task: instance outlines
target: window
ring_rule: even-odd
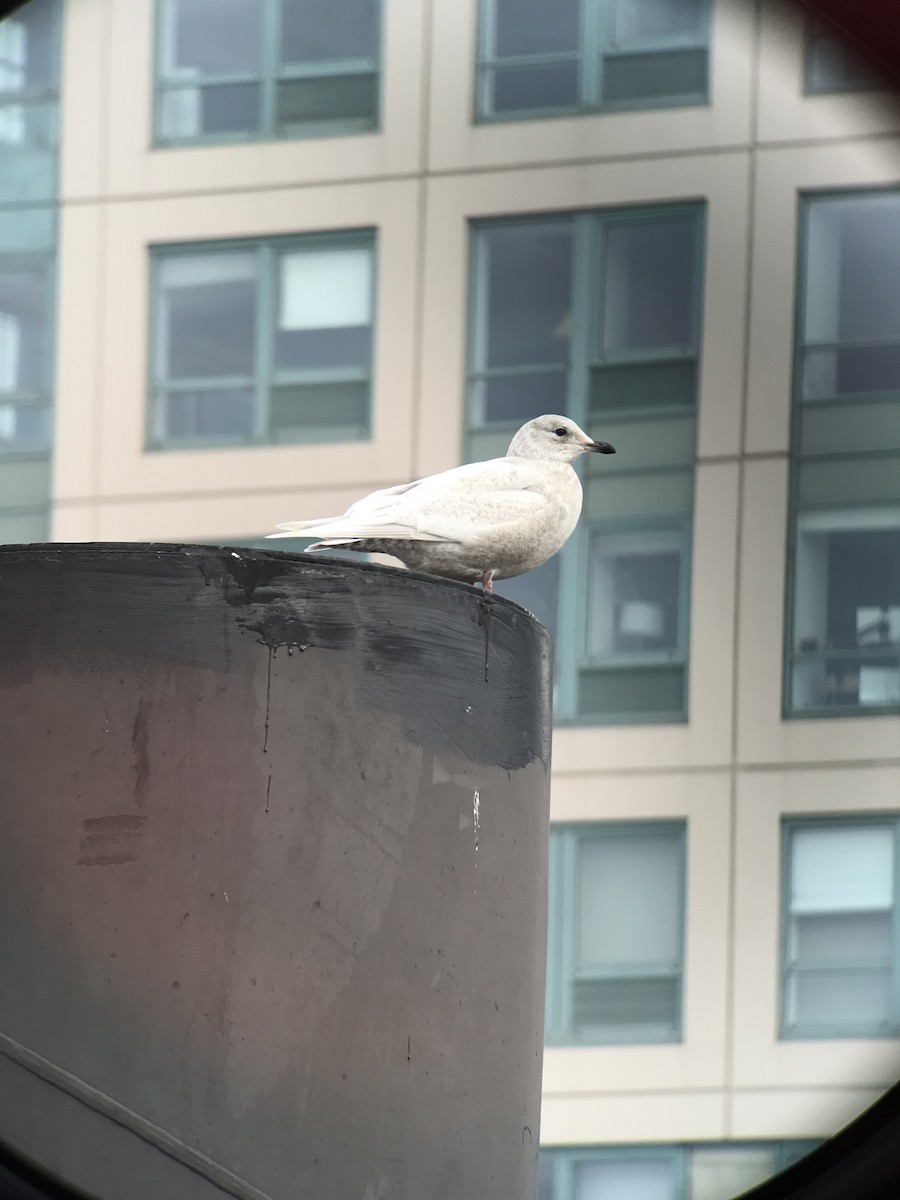
[[[47,538],[53,391],[57,161],[57,129],[61,8],[59,0],[31,0],[0,20],[0,542],[38,541]]]
[[[563,412],[618,448],[616,457],[583,463],[586,511],[578,530],[557,558],[523,578],[500,583],[498,590],[532,610],[554,634],[559,633],[555,706],[556,719],[610,723],[684,720],[686,715],[690,550],[699,348],[702,211],[697,205],[662,207],[478,223],[472,231],[467,455],[471,460],[504,454],[516,427],[540,413]]]
[[[791,613],[787,625],[788,659],[786,709],[789,715],[875,713],[900,708],[900,193],[871,193],[809,198],[803,203],[799,309],[794,392]]]
[[[817,1142],[798,1142],[772,1143],[725,1142],[703,1145],[644,1145],[620,1147],[541,1148],[538,1200],[646,1200],[729,1200],[782,1170],[814,1148]]]
[[[31,0],[13,14],[0,20],[0,204],[23,204],[54,201],[56,192],[59,51],[58,46],[59,0]]]
[[[785,886],[783,900],[783,956],[782,1037],[789,1038],[896,1036],[900,1031],[900,1006],[896,914],[898,818],[790,820],[784,826]]]
[[[49,448],[51,432],[51,378],[49,365],[52,361],[50,338],[52,323],[51,265],[44,256],[24,256],[0,255],[0,455],[33,451],[45,451]]]
[[[156,135],[158,144],[337,135],[370,131],[377,126],[379,105],[380,0],[158,0]]]
[[[154,254],[152,365],[148,445],[157,448],[186,446],[348,440],[368,437],[374,289],[374,236],[366,233],[323,237],[313,236],[180,249],[163,247]]]
[[[548,1043],[608,1043],[676,1041],[680,1039],[685,871],[685,825],[648,822],[640,824],[555,827],[551,832],[550,885],[550,949],[548,956],[547,1039]]]
[[[476,115],[484,120],[550,116],[589,111],[615,111],[705,104],[708,94],[709,0],[548,0],[481,0]]]
[[[875,69],[866,59],[862,53],[855,53],[853,49],[828,22],[809,18],[807,29],[804,69],[804,90],[807,95],[866,90],[885,86],[879,78]]]

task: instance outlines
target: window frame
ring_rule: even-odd
[[[732,1148],[739,1150],[765,1150],[771,1153],[776,1175],[818,1147],[822,1141],[815,1139],[761,1140],[739,1139],[724,1139],[720,1141],[703,1141],[684,1143],[638,1143],[631,1145],[542,1146],[540,1152],[542,1160],[551,1162],[552,1200],[575,1200],[574,1182],[575,1170],[580,1164],[601,1161],[648,1161],[669,1160],[674,1167],[675,1189],[672,1200],[689,1200],[692,1159],[695,1153]]]
[[[780,906],[778,1007],[778,1038],[782,1041],[849,1040],[859,1039],[896,1038],[900,1035],[900,814],[893,812],[844,814],[804,816],[789,815],[782,818],[780,833]],[[789,976],[791,969],[789,924],[792,916],[790,909],[792,881],[792,839],[797,830],[824,829],[831,831],[841,829],[886,827],[892,830],[894,842],[894,870],[891,917],[891,957],[889,991],[894,1023],[883,1029],[873,1029],[862,1024],[805,1026],[791,1025],[787,1020]],[[837,963],[828,965],[841,970],[842,964]],[[852,963],[844,969],[854,969]]]
[[[373,226],[356,229],[180,243],[160,243],[149,246],[149,290],[144,452],[165,453],[211,449],[298,446],[370,440],[372,434],[375,368],[377,346],[378,232]],[[167,256],[252,252],[255,261],[254,370],[248,383],[243,376],[205,377],[174,381],[162,379],[157,370],[160,304],[160,264]],[[316,249],[366,248],[371,255],[371,344],[368,370],[329,368],[277,372],[274,363],[275,315],[277,308],[278,275],[274,265],[280,253],[294,249]],[[273,439],[270,434],[271,389],[286,383],[314,383],[333,381],[361,382],[367,385],[366,426],[347,432],[336,426],[311,428],[303,439]],[[178,391],[213,391],[227,384],[247,387],[254,395],[253,435],[188,436],[176,440],[163,438],[157,431],[160,419],[158,409],[160,395]]]
[[[863,93],[880,90],[885,86],[878,78],[874,66],[870,67],[868,74],[861,74],[855,83],[822,83],[819,66],[814,59],[815,50],[823,43],[832,43],[851,63],[858,59],[861,67],[865,66],[864,52],[855,55],[836,33],[832,34],[824,20],[817,20],[811,14],[807,17],[803,41],[803,96],[810,97]]]
[[[262,0],[260,68],[257,74],[251,71],[224,72],[199,76],[183,83],[174,82],[167,78],[172,16],[177,0],[154,0],[152,146],[156,149],[174,149],[189,147],[323,139],[379,132],[382,123],[384,59],[384,0],[374,0],[376,28],[375,53],[372,59],[349,58],[328,60],[328,64],[280,64],[279,43],[284,7],[291,0]],[[307,129],[281,130],[277,118],[277,90],[281,82],[352,75],[374,75],[375,85],[375,106],[371,117],[312,123]],[[259,115],[256,129],[194,134],[175,137],[164,134],[162,115],[164,95],[193,87],[197,88],[228,84],[253,84],[259,87]]]
[[[39,268],[43,277],[46,324],[45,330],[46,350],[42,366],[44,374],[43,386],[36,389],[19,389],[8,392],[0,392],[0,411],[7,406],[17,408],[46,408],[48,413],[48,444],[42,448],[14,449],[4,448],[0,439],[0,463],[19,462],[30,460],[44,460],[52,453],[53,433],[52,429],[55,389],[57,272],[55,251],[24,250],[6,253],[0,252],[0,271],[6,268],[13,270],[20,269]]]
[[[815,411],[845,407],[855,402],[900,406],[900,385],[895,392],[863,392],[850,398],[832,397],[813,401],[803,399],[803,378],[807,352],[810,344],[814,350],[871,344],[871,339],[808,344],[805,338],[806,301],[808,292],[806,265],[809,237],[809,213],[815,202],[833,199],[861,199],[881,195],[895,195],[900,203],[900,189],[896,184],[869,188],[852,187],[800,192],[797,198],[795,288],[793,314],[793,350],[791,367],[789,477],[785,538],[786,556],[782,661],[781,712],[783,720],[880,717],[900,713],[900,702],[886,705],[822,705],[818,707],[795,708],[792,704],[794,666],[797,662],[862,658],[861,650],[801,652],[794,648],[797,592],[797,559],[801,513],[826,512],[844,513],[860,508],[895,504],[898,511],[897,529],[900,529],[900,482],[894,500],[878,499],[802,505],[800,500],[801,478],[804,466],[833,462],[857,462],[863,470],[867,462],[881,462],[900,457],[900,450],[858,449],[847,452],[803,452],[802,425],[805,408],[809,404]],[[900,335],[884,344],[900,344]],[[894,656],[900,659],[900,646]]]
[[[545,1043],[547,1048],[565,1047],[679,1044],[683,1040],[688,864],[687,820],[651,819],[639,821],[600,821],[552,824],[549,851],[548,926]],[[679,876],[677,895],[680,954],[677,973],[659,971],[640,978],[676,979],[677,983],[677,1008],[670,1031],[660,1031],[659,1036],[644,1036],[638,1039],[628,1033],[601,1038],[576,1036],[572,1026],[572,986],[579,978],[604,979],[624,979],[632,976],[608,974],[579,977],[576,970],[575,941],[579,930],[578,871],[578,851],[584,842],[610,840],[637,836],[670,836],[675,844]]]
[[[514,378],[559,371],[564,375],[567,415],[586,428],[603,420],[638,425],[663,418],[684,417],[693,421],[693,452],[687,461],[671,464],[602,467],[619,479],[691,472],[691,504],[677,513],[665,512],[597,520],[585,514],[559,556],[556,680],[554,691],[554,722],[574,727],[687,723],[689,716],[690,608],[692,581],[693,521],[705,285],[707,210],[703,201],[660,202],[650,204],[555,211],[539,211],[470,221],[467,299],[467,351],[464,446],[468,460],[487,439],[497,439],[499,455],[522,422],[477,423],[475,392],[479,384],[503,376]],[[596,532],[628,527],[636,532],[666,524],[680,526],[683,540],[679,601],[683,654],[677,665],[683,669],[683,700],[680,710],[623,711],[599,714],[578,709],[578,678],[586,657],[590,541]],[[690,219],[694,229],[692,344],[677,357],[695,364],[695,387],[693,403],[590,412],[591,373],[600,365],[641,364],[671,361],[670,346],[664,356],[654,349],[603,355],[600,335],[606,266],[606,226],[652,224],[666,217]],[[490,229],[555,223],[572,223],[571,333],[567,355],[550,368],[546,364],[497,368],[475,365],[486,360],[487,325],[480,329],[486,280],[483,248]],[[584,483],[592,464],[581,461],[575,465]],[[640,669],[654,666],[646,656],[633,664]]]
[[[497,0],[477,0],[476,43],[471,118],[474,125],[489,125],[509,121],[538,120],[564,117],[640,112],[686,107],[710,106],[713,2],[704,0],[700,30],[695,39],[685,35],[671,39],[649,37],[636,44],[615,48],[615,21],[619,0],[581,0],[578,43],[574,50],[498,58],[494,50]],[[706,52],[706,86],[703,92],[674,94],[604,104],[601,99],[605,58],[619,59],[650,54],[661,54],[679,50],[701,50]],[[490,100],[491,74],[504,67],[540,67],[567,62],[575,62],[577,101],[574,105],[547,106],[496,113]]]

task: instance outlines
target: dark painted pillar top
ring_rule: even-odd
[[[168,545],[66,545],[0,548],[0,728],[5,754],[0,809],[0,1143],[102,1200],[212,1200],[226,1195],[268,1200],[532,1200],[536,1184],[543,1029],[550,724],[550,639],[529,613],[466,586],[387,568],[254,550]]]

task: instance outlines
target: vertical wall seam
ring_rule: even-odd
[[[729,878],[727,932],[724,1100],[724,1137],[731,1138],[734,1132],[735,972],[736,962],[736,893],[738,792],[740,645],[742,607],[742,566],[745,478],[746,432],[749,387],[755,233],[757,154],[758,149],[761,46],[764,0],[759,0],[755,7],[752,47],[752,83],[750,103],[747,228],[745,247],[746,276],[745,283],[744,337],[740,399],[739,451],[736,505],[732,655],[731,735],[731,756],[729,787]]]

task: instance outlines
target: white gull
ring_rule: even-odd
[[[279,524],[271,538],[320,537],[309,550],[336,547],[395,556],[410,568],[470,583],[481,581],[484,591],[491,592],[493,580],[513,577],[539,566],[563,546],[576,526],[582,507],[582,486],[572,464],[583,452],[616,453],[609,443],[593,441],[574,421],[559,415],[544,415],[527,422],[512,438],[506,457],[463,465],[429,477],[374,492],[354,503],[343,516]]]

